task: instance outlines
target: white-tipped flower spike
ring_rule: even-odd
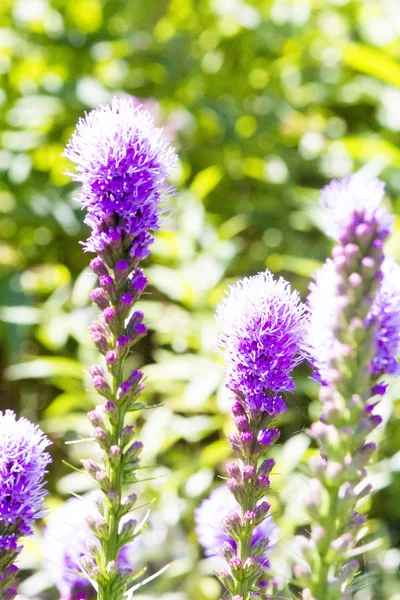
[[[206,528],[207,515],[213,506],[216,513],[222,491],[216,490],[208,500],[204,501],[196,516],[198,534],[207,554],[219,551],[206,546],[222,542],[221,551],[230,569],[223,569],[217,576],[232,596],[247,600],[253,591],[264,596],[268,577],[265,572],[268,562],[267,554],[276,531],[269,513],[270,505],[264,499],[270,485],[269,475],[274,465],[274,459],[262,457],[279,437],[279,430],[270,426],[274,417],[287,409],[282,395],[295,389],[291,371],[309,354],[306,347],[306,336],[308,329],[308,308],[300,300],[298,293],[292,291],[289,284],[282,278],[276,280],[268,271],[244,279],[231,288],[217,311],[217,316],[222,332],[219,343],[223,349],[226,362],[226,381],[233,400],[232,415],[237,431],[229,436],[229,442],[239,462],[226,464],[229,478],[224,493],[231,494],[235,509],[229,512],[229,502],[225,502],[225,515],[219,526],[214,522],[215,539],[211,542],[211,531]]]
[[[320,449],[317,456],[310,458],[309,466],[313,476],[310,482],[310,490],[318,490],[318,498],[311,493],[305,501],[310,523],[310,539],[298,535],[299,550],[308,566],[301,569],[295,567],[293,573],[304,593],[319,600],[340,600],[351,595],[351,583],[358,569],[354,561],[348,562],[348,554],[358,542],[366,520],[357,510],[357,502],[370,493],[371,487],[365,483],[366,468],[377,446],[366,438],[383,421],[376,411],[380,395],[384,394],[387,386],[379,377],[399,373],[397,358],[400,346],[400,267],[384,257],[384,242],[390,232],[393,217],[381,206],[385,184],[360,172],[341,181],[334,181],[321,192],[321,203],[331,223],[327,232],[338,240],[332,254],[317,274],[311,286],[308,301],[311,315],[308,337],[316,379],[322,384],[321,392],[322,414],[319,422],[312,424],[311,431]]]
[[[167,177],[176,161],[176,155],[148,112],[137,106],[133,98],[113,99],[111,105],[94,110],[79,121],[76,131],[67,147],[65,155],[77,165],[73,179],[81,183],[80,201],[86,213],[85,222],[91,229],[91,235],[84,245],[85,250],[98,254],[91,262],[92,269],[99,278],[99,286],[91,294],[92,301],[102,310],[100,318],[89,327],[95,345],[104,357],[106,370],[96,366],[89,369],[96,389],[106,402],[89,413],[101,459],[98,464],[92,460],[83,461],[84,467],[105,496],[103,517],[89,518],[86,523],[91,534],[100,542],[100,552],[95,556],[85,558],[85,564],[98,588],[98,600],[122,600],[134,575],[122,569],[120,559],[126,545],[133,541],[137,534],[134,527],[122,527],[121,520],[134,506],[123,495],[123,487],[136,482],[142,444],[133,440],[134,429],[125,427],[126,413],[144,408],[138,397],[143,388],[142,372],[135,370],[127,376],[124,364],[133,347],[147,332],[143,312],[134,310],[134,306],[148,283],[138,266],[141,260],[148,257],[155,233],[160,227],[164,209],[160,204],[175,191],[167,184]]]

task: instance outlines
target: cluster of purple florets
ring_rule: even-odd
[[[12,411],[8,410],[0,416],[0,525],[7,525],[16,526],[18,531],[25,535],[30,532],[34,520],[42,515],[42,506],[46,492],[44,488],[44,480],[46,468],[50,461],[50,455],[45,451],[50,442],[39,429],[24,418],[17,420],[15,415]],[[6,543],[14,543],[13,538],[7,535]]]
[[[47,467],[50,462],[50,456],[46,450],[50,443],[38,427],[23,418],[17,420],[14,412],[8,410],[4,413],[0,413],[0,597],[11,600],[17,595],[17,590],[13,585],[18,569],[14,563],[22,547],[18,545],[20,537],[32,534],[32,526],[35,520],[43,515],[43,503],[46,492],[44,485],[44,479]]]
[[[271,415],[283,412],[286,407],[281,394],[294,391],[294,383],[291,375],[292,371],[304,358],[305,347],[304,341],[308,316],[307,308],[301,301],[297,292],[292,292],[289,285],[284,279],[274,280],[272,274],[267,271],[256,276],[243,279],[231,288],[227,296],[217,310],[217,318],[223,331],[220,340],[226,360],[226,377],[227,387],[237,393],[241,393],[252,410],[266,412]]]
[[[166,181],[170,170],[175,164],[177,156],[160,130],[154,126],[154,120],[148,112],[138,107],[132,98],[114,99],[111,104],[93,111],[79,120],[76,131],[66,149],[65,156],[78,165],[72,179],[82,184],[80,200],[87,213],[84,221],[93,230],[84,247],[88,252],[113,254],[114,249],[121,254],[127,254],[134,260],[141,260],[149,254],[149,246],[153,241],[152,232],[159,230],[161,213],[160,204],[175,191]]]

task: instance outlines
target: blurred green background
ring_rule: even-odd
[[[132,94],[144,101],[179,151],[180,165],[173,178],[180,192],[172,202],[177,229],[160,233],[146,268],[152,292],[142,303],[151,334],[139,344],[134,364],[146,365],[146,400],[161,407],[145,413],[141,422],[145,454],[143,461],[158,478],[142,487],[143,497],[154,498],[152,528],[144,541],[139,560],[150,564],[150,573],[171,562],[169,570],[134,596],[141,600],[217,600],[222,595],[209,561],[204,559],[193,530],[193,510],[224,475],[223,463],[230,454],[226,439],[231,427],[221,365],[214,353],[216,329],[213,312],[229,282],[267,268],[289,279],[305,298],[310,276],[331,250],[317,204],[319,188],[331,178],[343,176],[368,162],[384,178],[393,212],[400,211],[400,62],[400,0],[0,0],[0,118],[1,122],[0,251],[1,408],[12,408],[36,422],[52,437],[53,464],[49,477],[48,507],[54,508],[72,493],[85,492],[89,481],[62,463],[63,459],[74,465],[93,450],[88,444],[66,444],[90,434],[85,414],[97,401],[84,371],[97,357],[85,327],[96,314],[88,295],[95,282],[79,243],[87,235],[61,153],[81,113],[110,100],[114,94]],[[399,384],[394,384],[382,409],[387,427],[380,431],[381,451],[370,473],[376,492],[364,508],[368,512],[370,532],[361,549],[364,573],[358,578],[356,600],[400,600],[400,475]],[[290,409],[281,422],[283,434],[275,452],[278,462],[273,480],[273,508],[282,533],[272,562],[278,577],[288,579],[292,532],[305,521],[300,502],[307,483],[300,464],[315,450],[304,433],[311,420],[319,417],[317,390],[305,370],[297,373],[297,395],[288,399]],[[41,524],[22,556],[24,596],[56,599],[58,593],[51,587],[41,563]],[[400,259],[399,219],[388,252]]]

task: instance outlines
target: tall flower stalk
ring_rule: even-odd
[[[45,495],[44,479],[47,466],[51,461],[50,456],[46,450],[50,443],[41,430],[24,418],[17,420],[16,415],[8,409],[5,413],[0,413],[0,596],[1,600],[13,600],[17,594],[15,584],[18,568],[15,563],[22,548],[19,541],[22,537],[32,535],[32,526],[35,520],[44,514],[42,508]]]
[[[269,517],[270,506],[264,498],[270,484],[269,475],[274,465],[274,459],[264,457],[279,436],[279,431],[271,425],[275,417],[286,410],[283,395],[294,390],[294,383],[290,373],[305,357],[304,341],[308,319],[307,307],[300,301],[298,292],[291,292],[289,284],[284,279],[275,280],[269,271],[241,281],[233,287],[217,310],[217,315],[222,331],[220,342],[226,358],[226,384],[230,391],[233,403],[232,414],[237,431],[229,436],[229,442],[238,460],[227,464],[228,488],[238,504],[238,509],[228,513],[222,521],[222,528],[227,538],[221,549],[229,568],[218,572],[219,579],[236,600],[248,600],[252,592],[262,592],[265,586],[266,551],[270,545],[263,522]]]
[[[85,222],[91,229],[91,235],[84,244],[84,250],[98,254],[91,262],[92,269],[99,278],[99,284],[90,295],[101,311],[100,319],[89,326],[94,343],[105,358],[105,369],[97,365],[90,368],[94,386],[106,402],[88,414],[94,429],[94,438],[99,448],[101,459],[98,463],[90,459],[82,461],[84,467],[103,493],[103,502],[99,502],[100,515],[87,517],[86,524],[99,543],[88,542],[89,553],[81,561],[83,568],[98,588],[98,600],[120,600],[130,584],[133,572],[120,563],[121,550],[139,534],[136,521],[126,517],[135,506],[136,494],[124,495],[125,486],[136,482],[142,443],[134,439],[134,428],[126,423],[126,413],[140,410],[144,405],[137,399],[143,387],[143,375],[138,369],[126,374],[125,362],[133,347],[146,333],[142,312],[133,309],[148,282],[137,265],[148,256],[154,233],[159,229],[164,211],[160,204],[175,191],[166,183],[167,177],[176,160],[175,154],[147,111],[136,107],[132,99],[114,99],[111,105],[94,110],[81,119],[64,155],[77,164],[73,179],[82,184],[80,199],[86,213]]]
[[[303,591],[303,599],[334,600],[352,598],[350,585],[359,567],[358,561],[348,559],[348,552],[353,549],[362,534],[366,519],[357,510],[357,503],[371,492],[371,487],[366,482],[366,468],[377,446],[367,437],[382,422],[376,408],[387,387],[380,377],[398,373],[397,355],[400,343],[400,267],[384,256],[384,241],[390,233],[392,218],[381,205],[384,192],[383,183],[359,173],[343,180],[333,182],[322,191],[321,202],[330,219],[329,233],[337,240],[332,256],[317,274],[309,298],[311,314],[310,342],[315,352],[315,377],[321,384],[320,397],[323,409],[320,421],[313,424],[311,430],[320,448],[320,457],[313,457],[309,462],[312,478],[306,503],[311,525],[310,536],[297,536],[298,546],[305,562],[296,565],[294,572]]]

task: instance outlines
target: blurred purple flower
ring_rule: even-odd
[[[400,267],[394,260],[386,259],[382,267],[383,278],[376,297],[366,320],[366,325],[373,324],[375,327],[374,338],[375,353],[371,361],[371,371],[373,375],[380,376],[385,374],[392,375],[399,375],[399,364],[397,358],[399,354],[400,346]]]
[[[97,513],[89,495],[81,499],[71,498],[53,512],[48,522],[43,539],[43,552],[45,559],[45,566],[51,580],[60,592],[61,600],[95,600],[98,595],[80,565],[81,558],[88,555],[87,542],[95,542],[95,537],[89,530],[84,519]],[[131,569],[130,554],[132,543],[121,550],[119,558],[119,564],[122,569]]]
[[[245,278],[232,287],[217,310],[217,317],[222,329],[220,344],[225,350],[227,387],[242,393],[252,410],[262,410],[272,415],[285,411],[285,404],[279,394],[294,391],[294,384],[291,373],[295,366],[304,360],[306,351],[304,343],[308,320],[308,309],[300,300],[299,293],[291,291],[290,285],[282,278],[275,280],[270,272],[266,271],[255,276]]]
[[[213,490],[208,498],[203,500],[199,508],[195,510],[196,531],[199,542],[203,547],[205,551],[205,555],[209,557],[221,554],[221,547],[223,543],[229,542],[236,553],[237,547],[236,542],[228,536],[222,525],[223,520],[229,513],[236,512],[241,513],[241,509],[238,503],[225,485]],[[265,567],[269,567],[268,557],[267,555],[270,548],[277,543],[279,530],[273,519],[269,516],[259,525],[254,530],[252,540],[252,545],[268,537],[269,541],[267,552],[261,554],[258,558],[259,563]]]

